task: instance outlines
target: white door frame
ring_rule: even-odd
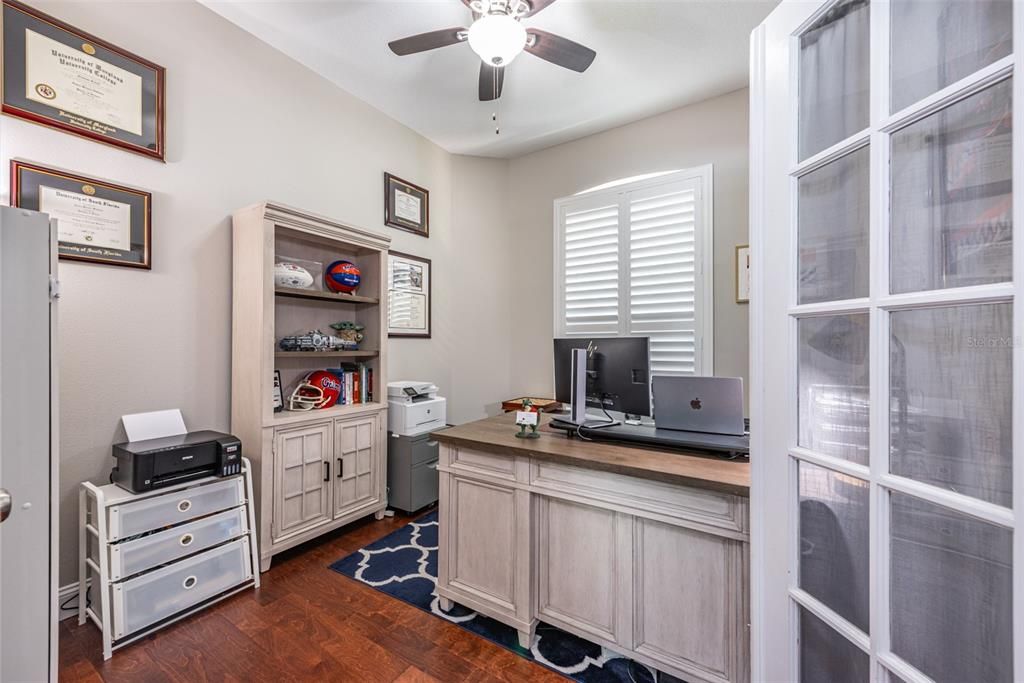
[[[759,681],[795,680],[798,642],[793,637],[794,599],[815,613],[814,606],[796,594],[796,551],[795,462],[788,454],[796,450],[795,322],[792,315],[866,309],[872,315],[871,350],[871,458],[869,468],[827,461],[829,467],[871,479],[870,562],[871,606],[870,639],[845,629],[834,617],[828,622],[871,655],[872,680],[886,681],[882,664],[908,681],[922,681],[922,677],[889,653],[887,490],[903,491],[1014,530],[1016,510],[1024,509],[1024,436],[1016,428],[1013,440],[1013,511],[984,501],[974,501],[888,474],[888,311],[925,304],[1001,300],[1013,300],[1013,425],[1024,425],[1024,239],[1018,226],[1013,243],[1014,282],[898,295],[888,294],[888,174],[890,133],[1013,73],[1013,174],[1016,185],[1024,176],[1024,4],[1015,3],[1013,32],[1015,53],[895,114],[889,114],[889,0],[871,1],[871,126],[802,162],[796,158],[796,97],[767,97],[769,89],[790,91],[796,84],[795,35],[833,2],[786,0],[752,33],[750,80],[750,174],[751,308],[750,312],[751,442],[751,620],[752,680]],[[873,263],[870,297],[859,300],[797,306],[796,299],[795,176],[869,141],[871,182],[870,257]],[[1024,544],[1016,533],[1013,552],[1014,679],[1021,679],[1024,666]],[[1024,226],[1024,198],[1014,196],[1013,225]]]

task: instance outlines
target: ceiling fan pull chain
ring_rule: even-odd
[[[493,116],[493,120],[495,124],[495,134],[500,136],[500,117],[499,119],[500,111],[501,101],[498,95],[498,88],[499,70],[495,68],[492,72],[492,78],[494,97],[496,105],[496,111]]]

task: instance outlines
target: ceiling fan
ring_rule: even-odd
[[[479,100],[484,101],[496,100],[501,96],[505,68],[521,52],[525,51],[559,66],[582,73],[589,67],[596,57],[596,52],[580,44],[560,36],[535,28],[528,29],[521,24],[521,19],[534,16],[556,0],[462,0],[463,4],[473,11],[474,21],[469,28],[457,27],[428,32],[389,42],[389,46],[394,53],[401,56],[418,53],[467,41],[482,61],[479,79]]]

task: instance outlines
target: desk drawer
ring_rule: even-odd
[[[248,530],[244,506],[212,515],[205,518],[133,540],[111,545],[110,578],[116,581],[201,551],[242,535]]]
[[[157,495],[135,502],[110,507],[109,541],[116,541],[149,531],[173,525],[241,505],[244,501],[242,477],[233,477],[204,485]]]
[[[483,475],[488,477],[513,481],[517,480],[516,463],[516,456],[495,454],[461,447],[447,446],[447,464],[454,471],[470,474]]]
[[[539,494],[565,497],[599,505],[603,503],[622,506],[641,517],[656,515],[664,519],[674,519],[707,527],[708,532],[715,527],[744,537],[748,531],[748,499],[726,493],[625,475],[606,472],[535,459],[531,469],[531,489]]]
[[[113,639],[120,639],[216,596],[252,578],[252,572],[248,537],[243,538],[146,574],[113,585]]]

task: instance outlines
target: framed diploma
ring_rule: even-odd
[[[409,231],[429,238],[429,192],[425,189],[407,182],[385,172],[385,225]]]
[[[388,337],[402,337],[431,338],[431,260],[391,251],[388,256]]]
[[[3,75],[2,112],[7,114],[162,160],[164,156],[164,68],[134,55],[14,0],[3,0]]]
[[[151,269],[151,193],[81,176],[12,159],[11,166],[11,200],[13,206],[44,212],[58,220],[58,254],[59,258],[147,269]]]

